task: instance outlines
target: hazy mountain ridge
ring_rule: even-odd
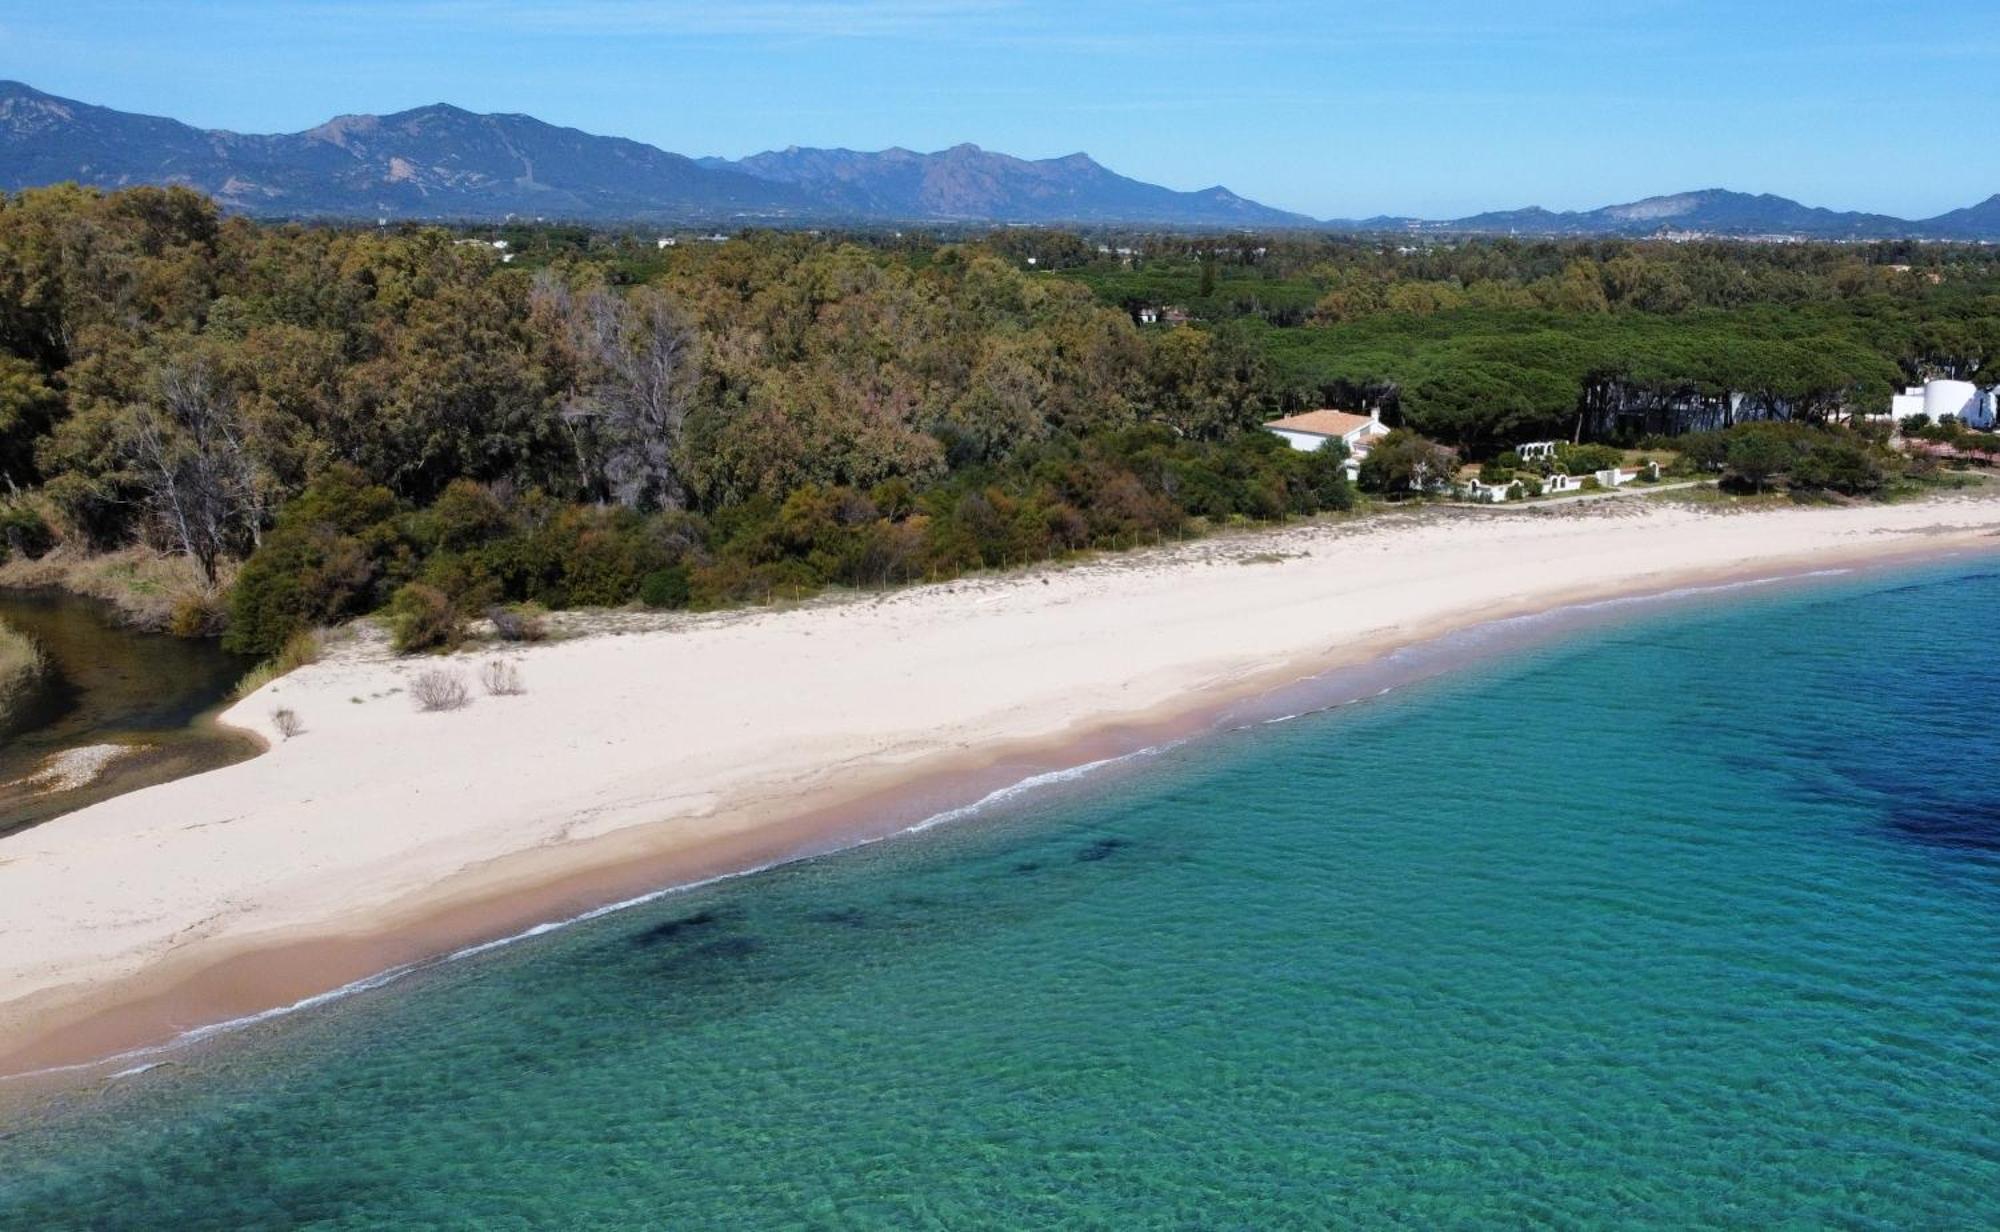
[[[928,155],[896,147],[878,152],[798,148],[761,153],[736,162],[704,160],[703,166],[737,169],[761,179],[796,186],[830,208],[854,214],[906,218],[1040,222],[1140,222],[1171,218],[1189,225],[1261,227],[1309,227],[1317,224],[1309,217],[1263,206],[1217,186],[1193,192],[1180,192],[1117,175],[1082,153],[1046,160],[1024,160],[966,143]]]
[[[1778,196],[1713,189],[1661,196],[1586,211],[1504,210],[1444,221],[1392,216],[1324,222],[1250,201],[1220,186],[1186,193],[1117,175],[1085,154],[1031,161],[965,144],[928,154],[897,147],[875,152],[794,147],[738,159],[690,158],[632,140],[594,135],[519,114],[477,114],[443,103],[386,115],[345,115],[299,133],[260,135],[211,130],[60,98],[15,82],[0,82],[0,190],[71,180],[108,189],[140,184],[183,184],[211,194],[233,211],[276,217],[495,219],[511,215],[598,221],[713,221],[1002,222],[1545,236],[1648,236],[1665,232],[1811,238],[2000,240],[2000,196],[1923,221],[1813,207]]]
[[[1552,211],[1539,207],[1489,212],[1449,221],[1383,217],[1328,225],[1359,230],[1395,230],[1466,234],[1517,234],[1543,236],[1646,236],[1669,232],[1745,237],[1766,236],[1864,240],[1913,238],[1983,240],[2000,239],[2000,194],[1979,205],[1923,220],[1907,220],[1887,215],[1813,207],[1773,194],[1750,194],[1721,189],[1708,190],[1652,197],[1587,211]]]

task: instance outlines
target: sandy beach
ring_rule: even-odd
[[[1570,512],[1434,513],[1233,536],[1075,565],[759,612],[666,618],[607,615],[601,634],[505,652],[526,684],[522,696],[485,696],[476,675],[492,652],[398,661],[364,638],[243,700],[223,717],[270,742],[253,760],[122,796],[0,841],[0,1076],[93,1060],[209,1023],[283,1005],[379,971],[627,896],[876,838],[1035,772],[1077,764],[1189,724],[1230,700],[1470,624],[1593,598],[2000,544],[2000,499],[1963,495],[1898,506],[1727,512],[1628,500]],[[420,714],[406,693],[414,676],[444,666],[464,674],[474,700],[459,711]],[[278,707],[294,711],[304,731],[284,740],[270,718]]]

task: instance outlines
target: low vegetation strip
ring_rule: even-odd
[[[33,639],[0,621],[0,732],[7,730],[14,715],[34,692],[47,672],[48,662],[41,648]]]

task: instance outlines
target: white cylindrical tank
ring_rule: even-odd
[[[1924,385],[1924,411],[1934,423],[1949,415],[1965,422],[1977,418],[1978,390],[1971,382],[1935,378]]]

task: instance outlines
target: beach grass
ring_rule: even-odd
[[[16,709],[25,702],[48,669],[47,657],[34,639],[0,621],[0,728],[5,728]]]
[[[249,696],[265,685],[298,669],[318,661],[324,648],[324,639],[321,631],[309,630],[292,634],[277,654],[259,663],[238,682],[230,696],[236,700]]]
[[[228,585],[228,577],[222,579],[222,588],[208,586],[187,558],[138,546],[105,553],[60,548],[38,559],[15,559],[0,566],[0,585],[27,588],[51,587],[105,601],[116,611],[121,622],[139,629],[166,631],[174,628],[176,613],[208,601]]]

